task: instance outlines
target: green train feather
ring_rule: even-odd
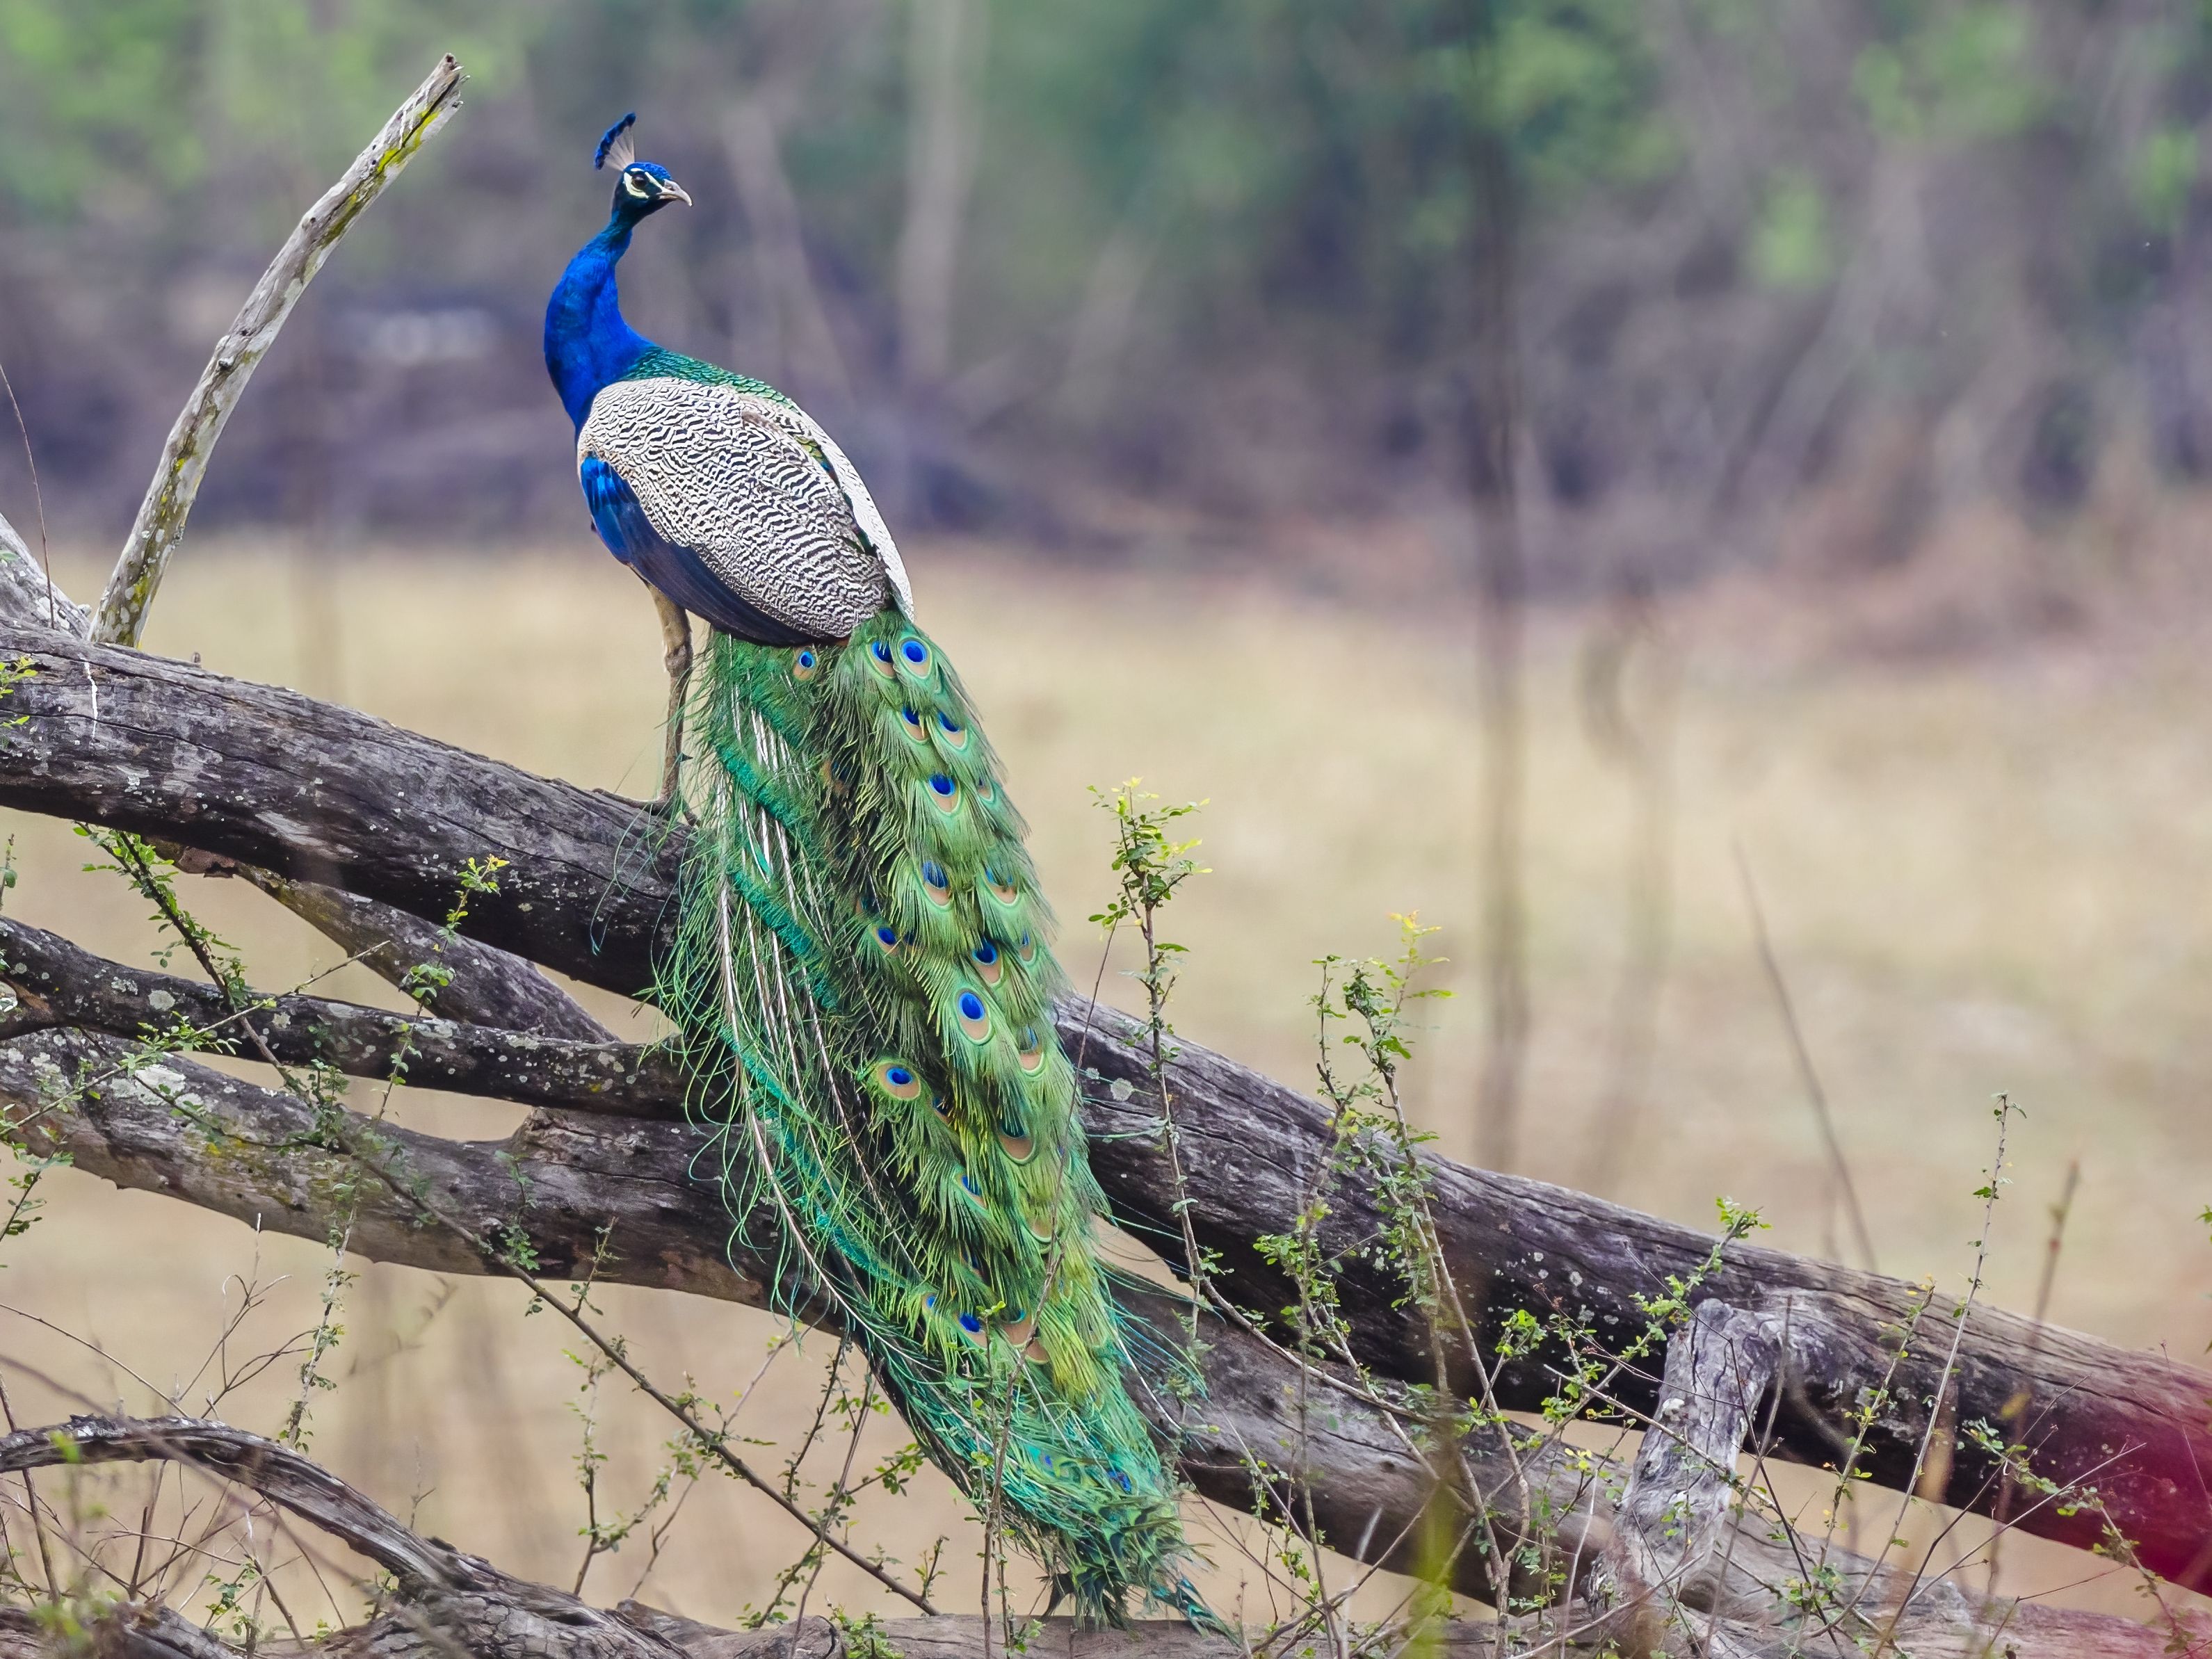
[[[1050,1019],[1060,975],[1045,939],[1049,921],[996,760],[955,674],[934,643],[891,606],[839,645],[780,648],[714,635],[696,673],[689,728],[702,764],[688,769],[685,801],[696,823],[660,1000],[686,1034],[700,1112],[715,1132],[702,1168],[727,1187],[734,1216],[773,1215],[788,1264],[782,1295],[833,1302],[917,1437],[981,1508],[995,1511],[1096,1622],[1121,1623],[1133,1588],[1212,1624],[1187,1578],[1176,1487],[1121,1379],[1128,1353],[1090,1229],[1104,1206],[1087,1165],[1073,1071]]]

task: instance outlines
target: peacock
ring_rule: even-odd
[[[669,644],[672,699],[661,804],[691,821],[674,924],[654,991],[678,1029],[708,1144],[699,1172],[721,1183],[738,1228],[772,1217],[786,1304],[829,1303],[924,1448],[975,1503],[1035,1553],[1087,1623],[1121,1624],[1133,1590],[1208,1626],[1214,1621],[1188,1581],[1176,1488],[1123,1380],[1131,1343],[1091,1231],[1103,1207],[1075,1111],[1077,1077],[1050,1018],[1061,977],[1046,939],[1050,921],[1000,765],[952,664],[916,621],[912,590],[892,538],[854,465],[819,424],[771,386],[647,342],[623,320],[615,273],[639,223],[689,195],[661,166],[635,159],[629,115],[607,131],[593,160],[615,179],[609,221],[567,266],[546,311],[546,364],[576,431],[578,477],[597,535],[654,593]],[[698,659],[689,655],[691,615],[711,625]]]

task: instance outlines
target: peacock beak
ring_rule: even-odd
[[[692,199],[685,189],[672,179],[658,180],[658,196],[660,200],[678,200],[687,205],[693,205]]]

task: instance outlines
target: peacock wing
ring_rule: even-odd
[[[579,472],[596,527],[612,551],[665,596],[737,636],[775,646],[844,638],[904,586],[872,541],[823,440],[809,441],[810,421],[779,398],[733,386],[670,377],[613,382],[598,393],[578,437]],[[880,525],[871,501],[866,514]]]

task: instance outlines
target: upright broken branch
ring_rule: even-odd
[[[221,339],[169,434],[148,490],[96,611],[93,636],[106,643],[135,644],[140,637],[169,559],[179,544],[205,468],[224,425],[301,295],[344,233],[459,106],[458,92],[465,75],[453,56],[447,53],[340,178],[303,216],[249,295],[228,332]]]

